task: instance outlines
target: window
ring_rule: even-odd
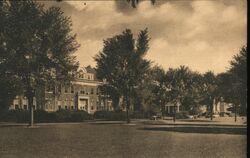
[[[91,94],[94,94],[94,88],[91,88]]]
[[[74,86],[72,84],[71,89],[71,93],[74,93]]]
[[[68,86],[65,86],[65,93],[68,93]]]
[[[74,110],[74,106],[71,106],[71,109]]]
[[[52,93],[54,88],[53,89],[53,85],[47,85],[46,87],[46,91]]]
[[[67,108],[69,107],[65,106],[65,110],[69,109]]]
[[[18,104],[15,104],[15,109],[19,109],[19,108]]]
[[[94,110],[94,106],[91,106],[91,110]]]
[[[61,110],[61,106],[59,104],[58,109]]]
[[[24,110],[28,110],[27,105],[24,105]]]
[[[58,85],[58,93],[61,93],[61,85]]]

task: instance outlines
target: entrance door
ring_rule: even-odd
[[[79,105],[78,103],[79,110],[83,110],[88,111],[88,99],[81,99],[83,98],[79,99]]]

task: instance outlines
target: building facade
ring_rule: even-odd
[[[74,75],[75,79],[68,84],[58,84],[50,88],[46,88],[42,89],[40,93],[34,99],[34,104],[35,109],[41,109],[50,112],[52,112],[63,109],[66,110],[82,110],[92,114],[96,111],[102,111],[104,110],[109,111],[113,111],[112,102],[106,98],[100,93],[99,88],[103,83],[102,81],[96,79],[96,71],[90,66],[86,66],[88,67],[80,68]],[[21,109],[28,110],[28,99],[24,96],[20,95],[15,98],[12,105],[11,104],[10,109]]]
[[[225,102],[224,101],[222,97],[221,100],[222,101],[217,102],[216,103],[214,99],[213,108],[213,114],[217,114],[223,116],[224,116],[225,113],[230,113],[230,111],[228,111],[228,108],[233,105],[230,104]],[[186,110],[179,104],[176,105],[172,103],[167,103],[164,110],[165,110],[167,114],[173,114],[175,112],[181,112]],[[201,105],[199,108],[199,110],[202,112],[200,113],[210,112],[208,108],[207,109],[207,105]]]

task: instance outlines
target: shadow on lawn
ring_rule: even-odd
[[[198,133],[203,134],[201,133],[208,134],[229,134],[242,135],[246,135],[247,133],[247,129],[245,128],[238,128],[230,127],[226,128],[220,127],[186,127],[180,127],[176,126],[178,127],[146,127],[138,129],[140,130],[159,131],[175,132],[190,133]]]

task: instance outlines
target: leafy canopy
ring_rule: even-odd
[[[31,92],[35,90],[37,86],[52,83],[57,80],[62,80],[69,79],[69,72],[75,70],[78,65],[73,54],[80,45],[76,42],[76,35],[71,33],[72,29],[71,30],[72,23],[69,17],[65,17],[59,8],[53,7],[46,9],[40,3],[30,0],[25,1],[0,1],[0,23],[1,27],[0,34],[0,74],[6,77],[8,76],[17,79],[22,85],[24,91],[26,91],[29,98],[35,94]]]
[[[133,89],[132,91],[131,87],[138,86],[148,70],[150,66],[150,62],[143,58],[149,48],[148,43],[149,42],[148,31],[147,29],[141,31],[138,35],[137,42],[134,38],[131,30],[127,29],[120,34],[108,39],[104,40],[104,46],[102,51],[94,58],[97,63],[97,78],[106,80],[113,93],[115,92],[118,96],[127,96],[132,94]]]

